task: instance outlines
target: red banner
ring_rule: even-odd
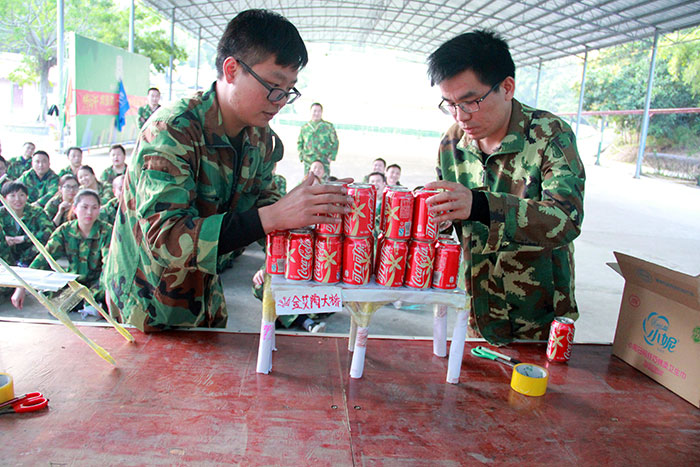
[[[76,115],[117,115],[119,106],[119,97],[118,93],[112,93],[82,90],[78,89],[76,92]],[[128,95],[128,99],[130,108],[126,115],[136,115],[139,107],[145,105],[147,101],[146,97],[140,96]]]

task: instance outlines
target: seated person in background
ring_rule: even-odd
[[[28,204],[28,189],[22,182],[14,181],[4,185],[2,189],[2,195],[6,200],[11,208],[40,242],[44,245],[55,227],[51,221],[41,208]],[[3,258],[8,264],[26,267],[38,252],[31,241],[4,206],[0,209],[0,226],[4,232],[3,240],[9,246],[10,256]]]
[[[78,178],[80,185],[81,190],[86,189],[92,190],[96,192],[100,195],[103,201],[106,195],[107,199],[111,198],[111,193],[107,192],[110,190],[105,190],[105,186],[97,180],[93,169],[90,166],[84,165],[80,167],[78,174]]]
[[[115,177],[120,175],[124,175],[127,169],[127,166],[125,162],[126,156],[125,148],[121,144],[116,144],[111,146],[109,154],[111,158],[112,164],[111,166],[104,170],[100,177],[101,181],[106,187],[111,184]]]
[[[77,281],[91,290],[97,301],[104,303],[104,291],[100,287],[99,279],[102,271],[103,260],[108,253],[111,234],[111,226],[99,220],[100,199],[99,194],[91,190],[81,190],[75,197],[73,206],[77,219],[63,224],[52,233],[46,244],[46,249],[55,260],[64,258],[68,261],[67,272],[79,275]],[[12,303],[18,310],[22,308],[25,296],[25,288],[16,288],[12,298]],[[43,255],[38,254],[30,264],[30,268],[43,269],[50,269]]]
[[[44,208],[44,212],[53,222],[56,227],[69,220],[73,220],[75,217],[71,210],[75,196],[78,192],[79,188],[79,183],[77,177],[72,174],[64,174],[59,181],[59,191],[49,200]]]
[[[66,167],[59,171],[58,176],[61,177],[64,175],[71,174],[77,177],[78,175],[78,171],[82,165],[83,157],[83,152],[81,148],[77,147],[71,147],[66,150],[66,155],[70,165]]]
[[[377,197],[376,199],[375,214],[375,232],[378,233],[380,224],[380,220],[382,197],[383,191],[386,185],[386,181],[384,173],[380,172],[372,172],[366,177],[369,183],[373,185],[376,189],[376,193]]]
[[[7,174],[7,169],[8,165],[6,160],[0,154],[0,179],[2,180],[0,183],[0,188],[4,182],[8,180],[9,177],[1,178]]]
[[[58,175],[50,169],[50,162],[49,155],[44,151],[40,150],[35,152],[32,158],[32,167],[23,173],[17,180],[25,185],[28,191],[28,202],[43,206],[57,192],[59,179]]]
[[[370,173],[380,172],[384,175],[386,168],[386,161],[382,158],[378,158],[373,161],[372,165],[372,169]],[[369,175],[366,175],[363,180],[363,183],[369,183]]]
[[[401,175],[401,167],[397,164],[392,164],[387,167],[385,172],[386,180],[387,185],[392,186],[399,186],[401,185],[399,180]]]
[[[32,159],[35,149],[35,144],[31,142],[26,142],[23,146],[23,155],[8,160],[8,177],[12,179],[18,179],[26,170],[31,169]]]
[[[314,174],[321,183],[327,181],[328,174],[326,174],[325,166],[324,166],[322,161],[318,160],[314,160],[309,167],[309,173]]]
[[[112,190],[114,196],[103,206],[101,207],[100,214],[100,220],[112,225],[114,224],[114,219],[116,215],[122,191],[124,175],[119,175],[113,179],[111,184]]]

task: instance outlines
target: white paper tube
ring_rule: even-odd
[[[467,323],[467,310],[459,310],[457,314],[457,318],[453,332],[453,336],[450,348],[446,381],[453,384],[457,384],[459,381],[466,337]]]
[[[361,378],[363,374],[365,357],[367,339],[368,337],[368,327],[358,327],[357,331],[353,355],[350,372],[350,378]]]
[[[433,349],[434,355],[441,357],[445,357],[447,354],[446,340],[447,328],[447,305],[436,304],[434,307],[433,340]]]
[[[354,350],[357,333],[357,328],[358,328],[357,324],[355,320],[351,318],[350,330],[349,333],[348,350],[351,352],[355,351]]]
[[[261,327],[260,338],[256,371],[259,373],[267,374],[271,371],[272,365],[272,350],[274,345],[275,323],[262,320]]]

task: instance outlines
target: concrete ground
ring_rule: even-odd
[[[576,342],[608,343],[613,340],[624,280],[605,264],[614,260],[613,251],[619,251],[694,275],[700,273],[700,188],[692,184],[645,176],[640,179],[633,179],[634,165],[611,162],[604,158],[602,167],[593,164],[597,138],[593,135],[579,139],[580,152],[586,166],[587,177],[584,221],[581,235],[575,242],[576,249],[577,299],[582,314],[576,325]],[[390,163],[398,161],[403,167],[402,183],[410,187],[421,185],[434,178],[434,165],[437,143],[434,139],[403,136],[367,134],[347,131],[338,133],[342,148],[337,160],[332,166],[334,175],[361,178],[367,171],[375,157],[382,156]],[[263,253],[257,245],[251,245],[237,261],[233,268],[222,275],[229,312],[228,329],[235,332],[260,332],[260,303],[251,294],[251,278],[263,261]],[[385,306],[374,315],[370,329],[372,335],[427,337],[432,336],[432,311],[430,307],[405,305],[400,309]],[[287,153],[278,166],[278,172],[286,176],[291,189],[301,178],[302,172],[294,148],[298,127],[275,127],[285,143]],[[23,311],[15,310],[9,302],[0,303],[0,318],[13,317],[36,319],[49,318],[48,313],[29,296]],[[327,332],[345,334],[349,328],[349,314],[345,311],[327,318]],[[105,154],[96,152],[86,156],[86,160],[98,173],[109,163]],[[451,313],[447,331],[451,334],[453,317]]]

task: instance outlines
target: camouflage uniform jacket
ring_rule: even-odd
[[[57,174],[50,169],[44,176],[40,179],[33,169],[29,169],[22,174],[17,181],[24,183],[28,187],[28,203],[34,203],[39,206],[43,206],[49,199],[57,193],[59,178]]]
[[[26,204],[21,219],[36,238],[43,244],[45,244],[51,233],[55,228],[54,224],[40,207]],[[9,248],[11,255],[9,258],[3,258],[14,264],[20,263],[26,266],[35,257],[38,252],[29,239],[19,244],[10,246]],[[15,236],[26,235],[5,207],[0,207],[0,225],[4,231],[4,235],[1,241],[5,242],[4,236]]]
[[[48,251],[55,260],[65,258],[68,262],[67,272],[79,275],[77,281],[91,289],[97,300],[103,300],[104,292],[100,288],[100,278],[104,259],[108,253],[111,234],[111,226],[99,220],[95,221],[88,236],[84,238],[79,229],[77,220],[73,220],[58,227],[51,235],[46,245]],[[30,264],[30,268],[45,269],[50,269],[43,255],[38,254]]]
[[[445,180],[458,182],[469,188],[484,191],[488,205],[490,225],[475,221],[456,222],[455,226],[463,248],[466,287],[471,296],[470,327],[492,343],[503,344],[516,339],[546,339],[551,321],[556,316],[579,317],[574,294],[574,255],[573,240],[579,235],[583,216],[584,168],[577,151],[574,135],[569,126],[553,114],[525,106],[514,100],[508,131],[496,153],[484,155],[477,146],[455,123],[443,137],[439,150],[438,175]]]
[[[70,165],[66,167],[65,167],[58,172],[59,181],[61,180],[59,179],[65,175],[69,175],[68,174],[76,176],[76,179],[78,175],[72,171],[72,169]]]
[[[113,197],[106,203],[101,205],[99,219],[113,226],[116,215],[119,201],[117,197]]]
[[[271,204],[281,198],[271,178],[275,165],[282,157],[282,143],[270,127],[248,127],[243,130],[242,153],[237,153],[226,135],[214,84],[211,89],[174,103],[151,118],[140,134],[124,182],[124,189],[115,220],[112,241],[105,267],[106,288],[111,298],[110,311],[142,330],[200,326],[225,327],[227,315],[219,274],[221,266],[232,254],[218,255],[218,242],[223,218],[226,211],[243,212]]]
[[[112,182],[116,177],[120,175],[124,175],[128,169],[128,166],[126,166],[124,171],[120,173],[116,172],[112,165],[103,171],[99,179],[106,188],[111,190],[111,186]]]
[[[275,174],[272,176],[275,183],[281,196],[282,196],[286,195],[287,191],[286,186],[286,179],[283,175]]]
[[[159,104],[155,109],[151,109],[150,105],[147,104],[138,108],[138,118],[139,128],[143,128],[144,124],[153,113],[161,107]]]
[[[304,173],[308,172],[310,164],[317,159],[321,160],[326,170],[326,175],[330,175],[330,161],[335,161],[338,151],[338,138],[334,127],[331,123],[321,119],[319,122],[310,121],[303,125],[299,134],[297,147],[300,161],[304,163]]]
[[[25,159],[21,156],[17,156],[19,157],[12,158],[7,161],[7,175],[9,179],[17,179],[26,171],[32,168],[32,158]]]

